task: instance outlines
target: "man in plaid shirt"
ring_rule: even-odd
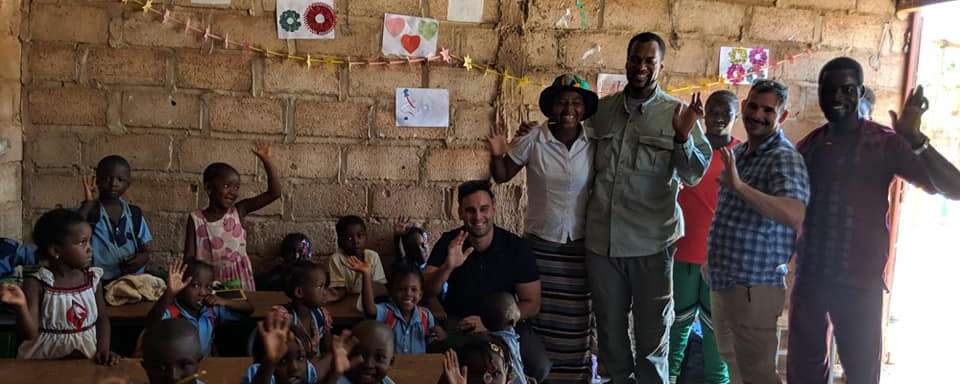
[[[743,122],[748,135],[747,142],[721,152],[726,170],[720,175],[721,188],[717,210],[711,226],[708,255],[712,309],[718,343],[726,361],[736,361],[736,366],[730,366],[731,382],[762,384],[780,383],[774,362],[778,343],[776,332],[777,320],[782,311],[785,297],[784,277],[787,263],[794,251],[797,230],[802,226],[809,194],[807,171],[803,158],[783,134],[780,126],[789,114],[786,110],[788,91],[786,86],[771,80],[760,80],[754,84],[742,106]]]

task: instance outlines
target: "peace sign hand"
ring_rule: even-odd
[[[705,114],[700,92],[696,92],[691,96],[691,100],[689,105],[678,104],[675,109],[672,120],[674,130],[678,139],[684,141],[686,140],[698,121],[703,118]]]
[[[97,190],[96,185],[96,180],[95,176],[82,176],[82,183],[84,191],[84,201],[91,201],[95,199]]]
[[[900,115],[893,111],[889,111],[892,123],[897,133],[903,137],[915,148],[923,144],[925,137],[920,129],[922,121],[921,116],[929,108],[929,101],[924,97],[923,86],[918,86],[913,90],[911,90]]]

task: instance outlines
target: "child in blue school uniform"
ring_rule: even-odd
[[[180,260],[176,260],[169,264],[167,283],[167,290],[148,313],[145,325],[147,329],[161,320],[176,318],[184,318],[196,327],[199,335],[202,356],[210,356],[215,327],[223,322],[239,320],[243,316],[248,316],[253,313],[254,307],[246,300],[229,300],[218,297],[212,292],[213,266],[197,261],[185,264]]]
[[[307,333],[313,352],[322,353],[330,341],[333,322],[332,315],[322,306],[329,299],[327,274],[322,265],[305,260],[301,260],[289,267],[285,280],[284,292],[291,301],[287,304],[273,307],[273,312],[290,321],[292,325],[298,325]]]
[[[350,269],[361,274],[363,280],[362,299],[364,311],[367,316],[385,324],[393,330],[395,354],[426,354],[427,346],[431,341],[443,341],[446,337],[445,331],[438,325],[431,311],[419,305],[423,292],[423,277],[420,271],[415,265],[405,264],[395,264],[388,283],[390,302],[376,304],[373,295],[373,285],[370,264],[356,257],[349,257],[347,263]]]
[[[152,236],[141,209],[121,198],[130,185],[131,167],[125,158],[115,155],[102,158],[96,167],[96,176],[83,179],[84,193],[84,201],[78,211],[90,223],[93,233],[91,244],[93,251],[93,265],[103,270],[103,280],[110,281],[127,274],[142,273],[145,265],[149,262],[149,244],[152,240]]]
[[[247,370],[241,384],[267,384],[286,383],[314,384],[319,383],[319,376],[316,367],[311,359],[315,353],[309,337],[306,332],[301,326],[291,323],[289,318],[274,313],[268,316],[262,321],[257,324],[258,337],[254,344],[253,351],[254,362]]]
[[[499,338],[508,349],[509,363],[515,375],[512,384],[527,384],[527,379],[523,374],[524,368],[520,352],[519,336],[515,329],[521,315],[516,299],[513,295],[506,292],[501,292],[489,295],[483,298],[480,317],[483,324],[491,337]]]

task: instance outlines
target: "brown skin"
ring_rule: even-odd
[[[625,67],[628,83],[624,90],[626,96],[636,99],[646,100],[653,96],[658,84],[659,75],[663,68],[663,53],[655,41],[632,44],[628,49]],[[685,143],[697,121],[704,115],[703,108],[699,93],[693,93],[689,106],[678,104],[674,112],[673,125],[675,136],[674,140],[678,143]]]
[[[393,276],[389,290],[389,294],[392,302],[400,311],[405,321],[409,323],[423,295],[421,280],[417,275],[406,274],[401,276]],[[377,318],[377,309],[373,294],[372,279],[369,264],[351,256],[348,260],[348,267],[352,270],[362,274],[363,278],[362,302],[364,313],[368,318]],[[430,338],[436,341],[444,341],[447,333],[438,325],[433,327]]]
[[[91,229],[87,223],[77,223],[70,227],[67,235],[60,244],[50,246],[40,251],[49,263],[49,269],[54,274],[54,288],[71,288],[81,286],[87,283],[87,269],[91,265],[92,251],[90,245]],[[36,278],[24,279],[23,290],[12,285],[4,285],[0,295],[0,301],[16,308],[18,312],[17,330],[24,341],[35,339],[40,336],[40,305],[43,294],[41,283]],[[97,345],[95,360],[99,365],[116,365],[121,357],[109,350],[111,330],[102,287],[99,283],[95,292],[98,316],[96,323]]]
[[[448,256],[442,267],[428,266],[424,274],[427,294],[432,297],[437,295],[441,292],[443,283],[447,281],[453,271],[463,265],[467,258],[476,250],[483,252],[492,244],[494,234],[492,221],[496,214],[496,205],[491,196],[484,191],[478,191],[462,198],[458,208],[459,215],[464,224],[465,230],[451,242],[448,248]],[[516,284],[515,288],[519,299],[519,307],[523,319],[535,316],[540,311],[540,295],[541,291],[540,280],[528,283]],[[478,316],[470,316],[461,321],[460,328],[478,333],[484,330],[482,322]],[[469,240],[470,247],[464,250],[462,245]]]
[[[205,219],[212,222],[220,220],[230,208],[235,207],[241,220],[249,214],[257,211],[269,205],[281,197],[282,193],[282,187],[275,167],[270,157],[271,152],[268,143],[257,143],[253,151],[260,160],[266,172],[268,185],[267,191],[248,199],[237,201],[241,183],[239,174],[231,173],[217,177],[204,185],[205,190],[208,194],[209,206],[203,210]],[[196,234],[192,218],[188,216],[186,225],[184,249],[184,260],[192,260],[196,259]]]
[[[729,144],[732,139],[731,131],[736,119],[737,109],[735,102],[724,100],[726,99],[714,97],[715,98],[708,98],[705,108],[705,124],[706,130],[705,134],[713,149],[717,149],[722,148]]]
[[[825,73],[820,82],[818,89],[820,107],[829,122],[829,134],[840,140],[849,140],[854,136],[862,118],[858,112],[864,92],[863,87],[857,80],[856,75],[852,70],[836,70]],[[919,148],[927,138],[920,130],[927,100],[923,95],[923,88],[919,86],[911,91],[900,114],[890,111],[891,122],[896,132],[914,148]],[[954,200],[960,200],[960,171],[936,149],[931,146],[918,156],[937,192],[945,197]]]
[[[228,300],[215,296],[211,287],[213,280],[213,274],[210,269],[201,267],[193,270],[191,276],[185,276],[188,267],[179,260],[175,260],[168,266],[167,289],[148,314],[145,323],[147,328],[161,320],[166,307],[176,302],[194,317],[199,316],[200,311],[207,307],[222,306],[240,314],[249,315],[253,313],[253,305],[246,300]]]
[[[270,316],[257,324],[258,333],[262,341],[265,353],[253,381],[256,384],[269,384],[275,379],[275,383],[294,384],[306,383],[307,375],[307,353],[303,344],[290,330],[290,323],[288,319],[275,316]]]
[[[174,339],[164,343],[159,343],[155,346],[145,345],[144,358],[141,365],[146,372],[150,384],[178,384],[197,373],[201,362],[203,358],[200,352],[199,341],[195,333],[191,336]],[[195,379],[189,383],[196,383]]]
[[[346,257],[356,257],[360,259],[364,259],[366,247],[367,233],[365,227],[361,225],[349,225],[344,228],[344,233],[337,233],[338,244]],[[342,287],[336,287],[331,290],[333,294],[332,301],[339,301],[346,297],[348,293],[346,288]],[[381,296],[386,294],[387,290],[384,284],[378,283],[373,283],[373,291],[375,296]]]
[[[327,299],[326,289],[327,281],[327,277],[323,270],[316,269],[310,272],[309,277],[302,286],[294,289],[294,297],[292,301],[293,306],[299,318],[304,319],[311,319],[313,310],[321,307]],[[316,329],[312,321],[304,321],[300,324],[311,338],[314,345],[327,345],[326,340],[319,340],[320,329]]]
[[[721,185],[734,191],[738,196],[763,215],[781,224],[786,225],[798,231],[802,228],[806,207],[803,201],[791,198],[768,195],[754,188],[740,179],[736,165],[736,160],[732,150],[722,147],[721,152],[726,168],[719,178]],[[780,126],[789,114],[780,104],[779,98],[773,92],[751,92],[747,99],[743,103],[743,121],[748,134],[747,153],[752,152],[766,139],[780,130]]]
[[[120,164],[115,164],[97,170],[97,175],[93,178],[84,178],[83,182],[84,190],[84,200],[78,212],[85,219],[94,206],[94,195],[99,192],[97,200],[109,216],[111,224],[116,225],[122,217],[123,209],[121,198],[129,188],[131,176],[129,167]],[[125,260],[119,265],[122,275],[135,273],[145,266],[150,260],[150,253],[149,244],[139,244],[136,254]],[[140,223],[131,223],[135,226]]]
[[[580,134],[582,129],[581,125],[586,107],[582,96],[574,91],[563,91],[555,98],[551,110],[548,126],[552,135],[570,149]],[[508,157],[509,146],[507,142],[505,128],[495,125],[491,134],[487,139],[491,155],[491,162],[490,167],[492,176],[495,182],[504,183],[512,179],[523,167]],[[523,122],[520,131],[528,130],[539,124]]]
[[[359,362],[344,374],[354,384],[373,384],[380,383],[387,374],[394,361],[394,339],[393,331],[384,324],[371,320],[367,320],[354,327],[353,334],[359,340],[350,355],[350,360]]]

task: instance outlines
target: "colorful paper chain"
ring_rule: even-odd
[[[448,64],[454,64],[470,72],[475,69],[485,77],[491,75],[501,78],[503,82],[515,82],[518,87],[522,88],[534,82],[526,75],[513,75],[506,69],[499,71],[494,66],[475,62],[469,55],[459,56],[452,53],[446,48],[441,48],[440,53],[424,58],[408,58],[391,60],[383,58],[368,60],[356,60],[348,56],[322,55],[315,57],[309,54],[302,56],[275,51],[246,42],[231,40],[228,33],[221,35],[211,32],[211,26],[202,27],[190,19],[182,20],[172,15],[168,8],[162,11],[153,7],[153,0],[118,0],[123,4],[134,3],[139,5],[144,14],[151,13],[161,16],[161,24],[172,23],[182,25],[184,34],[195,34],[202,38],[204,42],[211,40],[222,41],[224,49],[239,48],[247,52],[253,52],[261,54],[268,58],[275,58],[305,63],[308,70],[315,64],[321,64],[330,69],[343,64],[349,70],[356,66],[364,66],[395,65],[442,61]],[[667,89],[668,93],[693,91],[709,89],[724,84],[722,77],[718,80],[708,80],[695,85],[690,85]],[[796,58],[810,54],[812,50],[808,49],[800,53],[787,56],[782,60],[764,66],[754,67],[743,76],[760,71],[765,68],[774,69],[787,62],[793,63]],[[546,88],[550,84],[543,82],[537,82],[541,88]]]

